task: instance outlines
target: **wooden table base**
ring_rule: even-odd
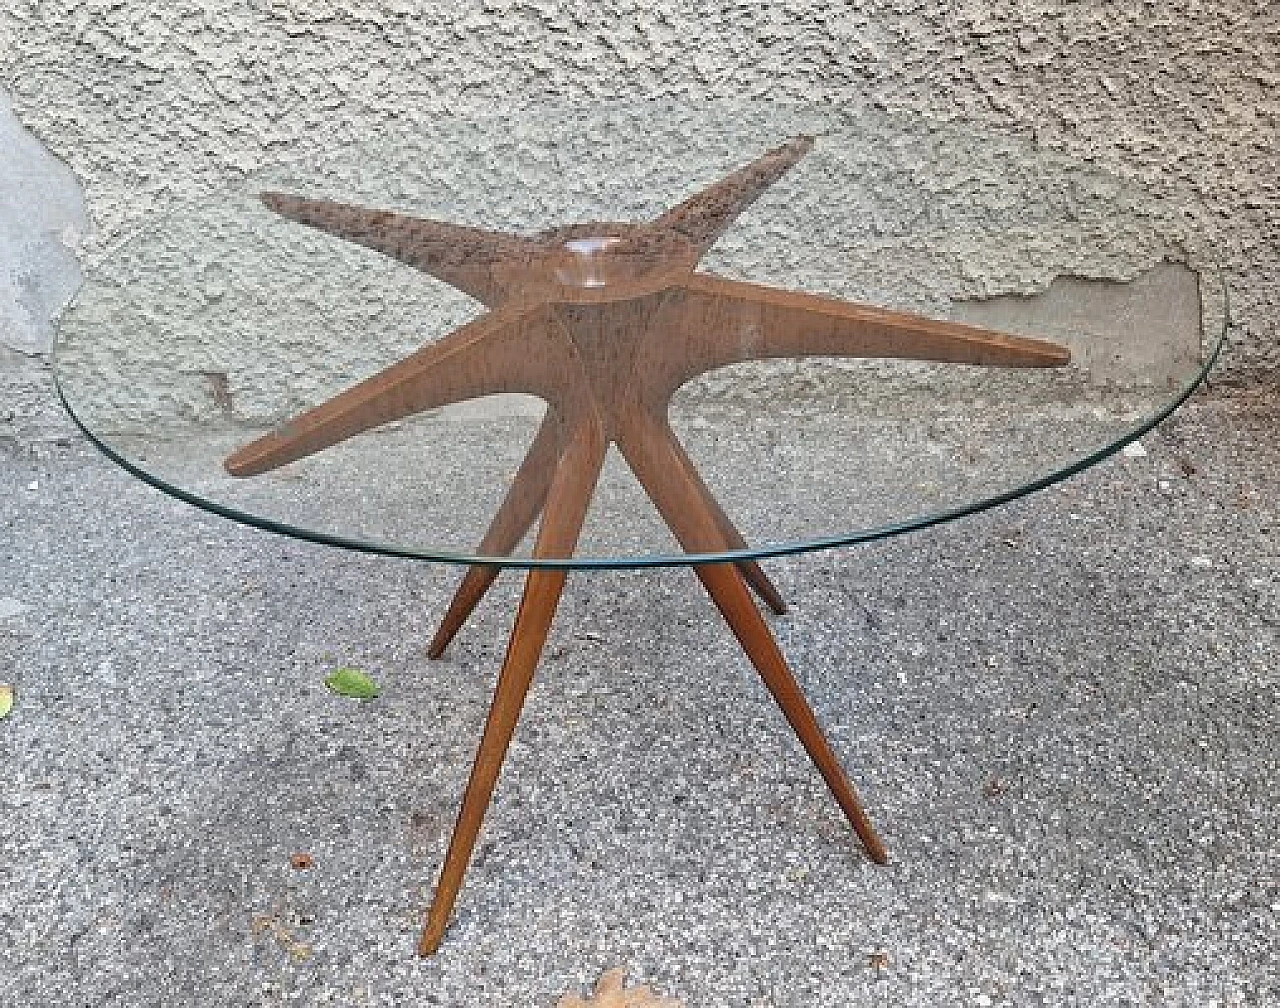
[[[566,578],[565,570],[530,570],[486,724],[418,950],[421,956],[432,955],[440,944],[523,701],[528,689]],[[887,855],[759,610],[752,600],[742,564],[721,563],[696,566],[695,572],[766,684],[874,861],[884,864]],[[641,415],[618,440],[622,453],[687,552],[715,552],[727,549],[722,510],[709,504],[710,495],[665,425]],[[571,443],[556,465],[534,551],[535,555],[562,556],[572,551],[604,456],[605,439],[590,428]],[[496,576],[496,567],[469,569],[432,644],[431,653],[437,656]],[[507,501],[525,492],[518,476]],[[747,567],[777,596],[756,564]],[[502,520],[505,502],[494,525]]]
[[[1068,352],[1055,344],[835,299],[768,288],[696,272],[698,261],[743,209],[810,151],[815,138],[797,136],[648,223],[586,223],[523,237],[279,193],[262,194],[265,204],[289,218],[378,250],[467,292],[491,311],[235,452],[223,464],[235,476],[258,475],[394,420],[459,401],[501,392],[533,393],[548,402],[546,417],[476,554],[498,560],[512,553],[541,514],[533,555],[539,559],[571,559],[607,448],[614,443],[687,554],[702,555],[746,550],[745,540],[705,485],[668,424],[668,406],[674,391],[697,374],[749,360],[807,356],[890,357],[1008,367],[1062,366]],[[564,570],[530,569],[491,707],[418,951],[429,956],[439,946],[564,585]],[[785,609],[780,595],[754,560],[696,565],[694,570],[763,679],[873,860],[883,864],[886,854],[748,590],[753,589],[774,613]],[[428,651],[438,658],[496,577],[497,566],[477,564],[464,577]]]

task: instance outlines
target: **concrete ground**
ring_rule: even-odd
[[[17,704],[0,729],[0,1006],[446,1005],[538,1008],[616,965],[689,1006],[1268,1005],[1280,1003],[1276,699],[1280,570],[1280,396],[1210,389],[1144,441],[1147,456],[1118,458],[1060,486],[995,512],[892,541],[768,564],[793,606],[775,630],[893,853],[888,868],[871,865],[689,571],[573,576],[446,941],[434,960],[414,959],[413,941],[452,823],[518,590],[509,573],[441,663],[422,652],[458,574],[449,568],[340,552],[243,528],[167,499],[103,460],[63,422],[37,363],[11,354],[0,361],[0,677],[17,685]],[[331,667],[365,667],[384,685],[381,698],[364,704],[331,696],[320,680]],[[289,867],[296,851],[315,859],[308,871]]]

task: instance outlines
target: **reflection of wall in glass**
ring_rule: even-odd
[[[160,217],[96,263],[63,331],[64,376],[75,363],[80,409],[102,389],[130,389],[129,421],[272,424],[318,403],[477,316],[484,306],[439,281],[380,253],[280,217],[259,202],[263,190],[395,211],[452,224],[530,234],[587,221],[645,221],[792,136],[816,135],[814,148],[743,213],[709,251],[700,268],[720,276],[944,318],[979,310],[1010,312],[1026,334],[1084,347],[1096,380],[1178,383],[1198,356],[1198,335],[1178,321],[1171,336],[1154,321],[1194,317],[1194,277],[1174,266],[1134,281],[1167,260],[1195,257],[1184,226],[1148,211],[1140,186],[1016,137],[880,113],[739,103],[730,105],[551,106],[531,112],[439,119],[427,130],[396,132],[337,148],[316,161],[285,163]],[[962,388],[964,376],[866,361],[826,365],[786,361],[755,364],[711,377],[702,387],[742,403],[812,394],[888,404],[912,389],[933,397]],[[1075,373],[1013,380],[1008,396],[1040,399],[1039,386],[1081,380]],[[1130,283],[1074,286],[1063,277],[1109,278]]]

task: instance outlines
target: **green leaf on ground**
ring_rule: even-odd
[[[333,692],[342,696],[360,699],[373,699],[379,695],[379,688],[375,681],[361,670],[353,668],[338,668],[325,677],[324,684]]]
[[[8,684],[0,684],[0,719],[4,718],[11,712],[14,702],[14,688]]]

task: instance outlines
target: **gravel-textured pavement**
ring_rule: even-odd
[[[459,572],[445,567],[344,553],[240,527],[165,498],[99,457],[60,417],[39,364],[12,355],[0,360],[0,678],[16,683],[18,704],[0,728],[0,1006],[448,1005],[541,1008],[615,964],[691,1008],[1000,1005],[1272,1005],[1280,1002],[1276,698],[1280,565],[1280,395],[1210,389],[1143,442],[1148,455],[1118,458],[1051,490],[986,515],[878,544],[769,563],[793,608],[775,630],[892,851],[889,867],[873,867],[688,570],[573,575],[444,947],[432,961],[414,959],[413,945],[478,735],[520,581],[508,573],[440,663],[422,653]],[[365,667],[384,685],[376,702],[333,697],[320,682],[331,667]],[[315,859],[308,871],[289,867],[295,851]]]

